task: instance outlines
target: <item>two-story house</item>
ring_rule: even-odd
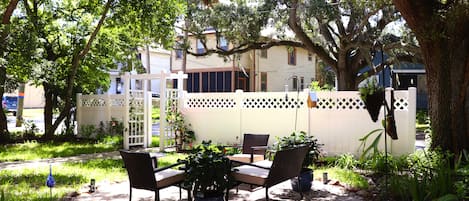
[[[263,50],[253,50],[240,54],[223,57],[216,54],[195,57],[187,53],[186,62],[186,68],[185,72],[188,76],[187,82],[185,87],[188,92],[232,92],[238,89],[248,92],[265,91],[284,91],[287,84],[288,90],[300,90],[307,87],[316,78],[316,68],[318,61],[316,56],[304,49],[284,46],[276,46]],[[184,55],[181,49],[172,51],[171,71],[175,72],[183,70],[183,60]],[[202,43],[193,37],[189,36],[190,45],[190,51],[201,53],[206,50],[202,47]],[[208,48],[214,48],[217,43],[215,34],[212,30],[205,33]],[[221,37],[218,42],[220,48],[227,49],[232,45],[226,40]]]
[[[158,74],[162,71],[169,72],[171,59],[171,51],[161,48],[153,48],[148,46],[144,47],[138,48],[138,52],[137,57],[141,62],[142,66],[146,73],[153,74]],[[111,83],[107,93],[114,94],[118,94],[123,93],[123,81],[121,77],[122,72],[121,67],[123,67],[119,65],[118,69],[113,69],[109,70]],[[152,91],[154,95],[160,94],[160,80],[150,80],[148,91]],[[131,84],[132,89],[142,89],[142,84],[140,80],[132,80]]]

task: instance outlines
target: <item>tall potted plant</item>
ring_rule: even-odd
[[[187,170],[186,185],[192,186],[193,197],[197,201],[202,201],[206,200],[213,201],[220,201],[224,200],[224,192],[229,187],[230,177],[231,168],[229,159],[225,157],[223,151],[215,145],[211,145],[210,141],[204,142],[194,148],[192,153],[187,158],[187,162],[186,166]]]
[[[303,131],[294,131],[290,136],[286,136],[278,139],[274,146],[277,151],[296,147],[301,146],[309,146],[310,148],[307,155],[305,157],[302,166],[303,167],[300,176],[291,180],[292,188],[294,191],[301,192],[310,191],[312,184],[312,177],[313,179],[312,170],[308,167],[317,162],[320,156],[320,148],[323,144],[319,144],[317,139],[312,136],[308,135]]]
[[[385,91],[383,87],[378,84],[377,80],[373,77],[374,78],[368,78],[366,82],[363,86],[359,88],[360,96],[361,99],[364,103],[368,112],[370,116],[374,123],[375,122],[377,121],[381,106],[383,105],[384,97],[384,93]]]

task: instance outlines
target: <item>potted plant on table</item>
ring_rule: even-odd
[[[373,77],[374,78],[368,78],[366,82],[363,86],[359,88],[360,96],[361,99],[364,103],[368,112],[370,116],[374,123],[375,122],[377,121],[381,106],[383,105],[384,97],[384,93],[385,91],[383,87],[378,84],[377,80]]]
[[[224,192],[229,188],[231,179],[230,180],[231,167],[229,159],[224,154],[222,150],[215,145],[211,145],[210,141],[207,142],[203,141],[202,144],[196,146],[187,158],[186,168],[187,170],[186,185],[191,186],[194,199],[197,201],[209,200],[210,201],[220,201],[224,200]]]
[[[312,175],[312,169],[308,168],[316,162],[317,162],[320,156],[320,148],[323,144],[319,144],[317,139],[312,136],[308,135],[303,131],[294,131],[291,135],[282,137],[277,139],[279,140],[274,144],[274,147],[277,151],[296,147],[301,146],[309,146],[310,148],[303,162],[302,167],[303,167],[300,176],[291,180],[292,188],[294,191],[301,192],[305,192],[311,190],[311,184],[313,176]]]

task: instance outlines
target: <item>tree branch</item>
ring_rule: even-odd
[[[199,53],[193,52],[186,50],[187,53],[194,56],[206,56],[212,54],[217,54],[221,55],[226,56],[239,53],[244,53],[254,49],[267,49],[274,46],[288,46],[305,48],[305,47],[301,42],[291,41],[286,41],[281,41],[260,42],[254,43],[247,43],[241,44],[226,51],[220,48],[210,49],[207,48],[203,53]]]
[[[400,12],[402,16],[406,19],[406,22],[412,30],[418,33],[424,33],[428,31],[426,25],[422,26],[421,23],[426,23],[424,24],[431,23],[436,23],[430,19],[435,19],[433,11],[433,4],[438,3],[437,1],[433,0],[430,1],[426,0],[415,0],[411,1],[407,0],[392,0],[393,3]]]
[[[289,12],[288,24],[294,33],[295,32],[297,38],[303,43],[305,48],[310,51],[314,53],[324,62],[334,68],[337,68],[337,61],[330,57],[329,53],[325,51],[325,49],[321,46],[317,44],[313,43],[313,42],[304,31],[300,24],[298,24],[299,18],[298,20],[297,14],[298,0],[293,0],[292,3],[291,8]]]
[[[74,53],[72,60],[71,69],[68,76],[67,83],[64,108],[58,117],[56,122],[54,122],[54,126],[60,122],[58,120],[66,118],[70,112],[73,90],[74,82],[78,68],[79,68],[80,62],[90,50],[92,44],[104,23],[104,21],[113,1],[114,0],[108,0],[105,5],[103,12],[99,21],[96,27],[87,42],[83,50],[78,53]]]
[[[100,19],[95,29],[88,40],[88,41],[84,49],[80,52],[79,57],[78,59],[82,59],[89,51],[94,40],[99,32],[101,28],[104,23],[104,21],[109,10],[113,1],[114,0],[108,0],[106,4]]]
[[[3,24],[10,24],[10,20],[13,13],[17,6],[19,0],[11,0],[8,5],[6,9],[3,14],[2,23]]]
[[[354,36],[360,34],[366,25],[367,26],[369,24],[368,19],[372,16],[376,14],[380,9],[378,9],[374,11],[369,13],[366,15],[364,17],[361,21],[358,27],[352,31],[352,33],[347,36],[347,39],[351,41],[352,39],[353,41]],[[351,24],[347,25],[350,26],[351,26]],[[349,24],[351,22],[350,20]]]

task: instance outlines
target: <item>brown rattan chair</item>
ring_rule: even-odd
[[[248,163],[264,160],[265,153],[267,149],[268,140],[269,138],[269,134],[244,134],[243,144],[242,149],[242,154],[236,154],[227,157],[231,160],[238,161]]]
[[[309,149],[309,146],[303,146],[299,147],[278,151],[276,153],[273,161],[260,161],[253,163],[245,163],[239,162],[243,165],[233,168],[232,176],[237,184],[243,183],[260,186],[264,187],[266,192],[266,200],[269,200],[268,193],[268,188],[280,183],[291,178],[299,176],[302,166],[303,161]],[[237,161],[233,161],[234,163],[238,163]],[[300,193],[302,198],[303,195]]]
[[[136,152],[121,150],[120,153],[124,162],[124,165],[127,170],[128,176],[129,176],[130,190],[129,200],[131,201],[132,197],[132,188],[148,190],[155,192],[155,200],[159,201],[159,190],[170,186],[177,185],[179,186],[180,200],[181,198],[181,184],[185,179],[185,172],[181,170],[171,169],[174,167],[179,166],[184,164],[184,162],[180,162],[167,166],[160,168],[156,168],[156,161],[150,155],[150,153],[142,152]]]

